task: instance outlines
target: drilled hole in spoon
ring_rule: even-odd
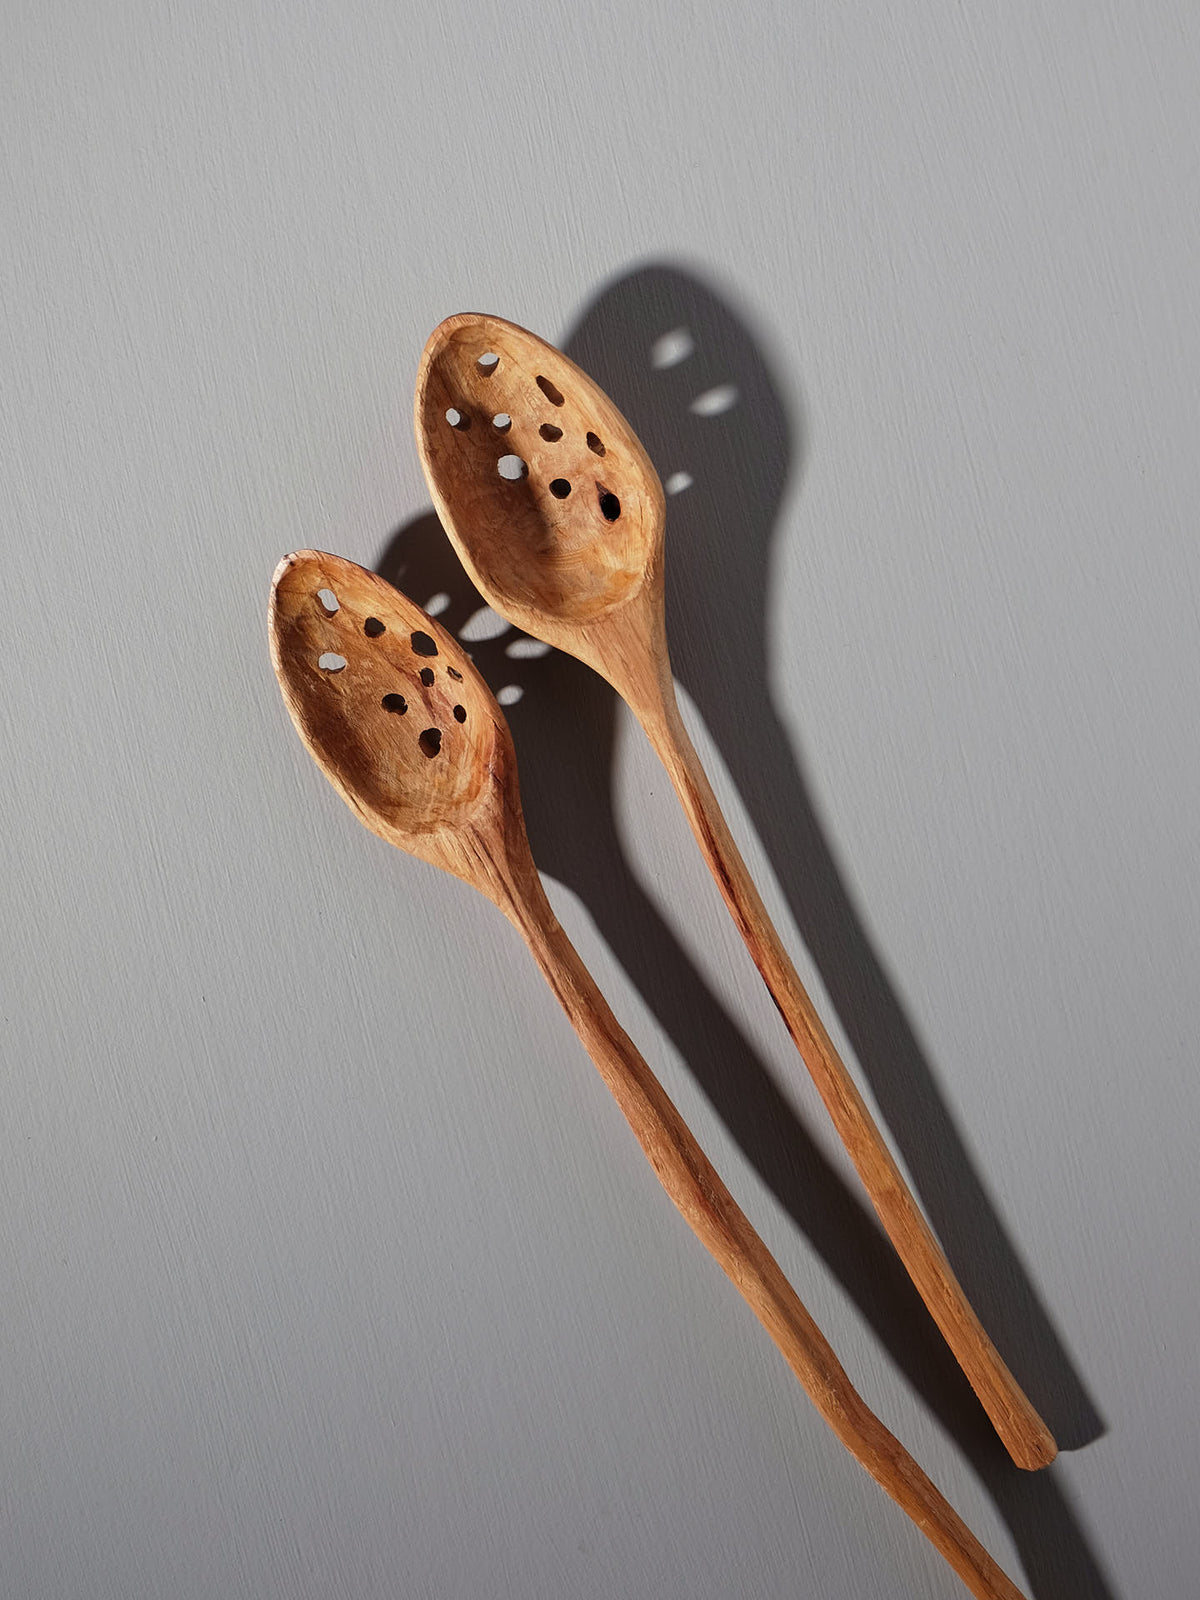
[[[347,665],[346,658],[334,652],[325,652],[318,658],[318,667],[323,671],[329,673],[336,673],[342,671]]]
[[[458,682],[463,682],[463,675],[453,667],[448,667],[447,670],[449,676],[454,680]]]
[[[606,490],[602,485],[597,485],[599,509],[606,520],[613,523],[620,517],[621,507],[619,499],[613,492]]]
[[[385,631],[385,625],[381,620],[373,616],[366,618],[364,625],[364,633],[369,637],[373,638],[382,635]]]
[[[487,352],[478,357],[476,364],[479,370],[484,376],[490,376],[497,368],[499,361],[499,356],[493,352]]]
[[[323,588],[316,593],[319,602],[326,614],[332,616],[341,608],[336,595],[331,589]]]
[[[381,704],[382,708],[390,712],[397,713],[402,715],[406,713],[408,708],[407,702],[404,696],[398,693],[389,693],[382,697]]]
[[[538,387],[549,401],[556,406],[562,406],[564,402],[564,397],[561,392],[552,381],[542,375],[537,375],[536,382]]]
[[[550,481],[548,486],[552,495],[559,499],[565,499],[571,492],[571,484],[567,479],[557,478]]]
[[[419,676],[421,683],[427,687],[432,686],[435,679],[435,675],[433,669],[429,667],[421,668]]]
[[[455,718],[460,724],[466,722],[467,713],[465,707],[460,704],[456,704],[453,709],[453,714]]]
[[[544,423],[539,428],[539,433],[542,438],[548,442],[555,442],[561,439],[563,434],[563,430],[550,423]]]
[[[447,423],[454,429],[458,431],[465,431],[469,426],[470,417],[456,408],[452,407],[447,409],[445,416]]]
[[[419,747],[426,756],[431,758],[437,756],[441,750],[442,735],[440,730],[436,728],[428,728],[421,733],[418,740]]]
[[[411,635],[411,646],[415,654],[425,657],[435,657],[438,653],[438,647],[432,637],[423,631],[414,631]]]
[[[526,475],[527,465],[523,459],[515,455],[506,455],[498,460],[497,469],[500,476],[509,481],[518,481]]]
[[[606,452],[606,447],[597,435],[593,432],[589,431],[586,435],[586,442],[587,446],[592,452],[601,457],[605,456]]]
[[[498,432],[505,433],[511,428],[511,416],[506,413],[497,413],[492,420],[492,425]]]

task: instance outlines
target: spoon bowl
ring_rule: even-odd
[[[303,550],[283,558],[274,574],[268,615],[272,659],[289,712],[309,751],[362,821],[383,838],[462,876],[476,876],[462,870],[462,838],[519,802],[511,736],[501,710],[458,641],[381,577],[339,557]]]
[[[645,451],[613,403],[578,367],[528,332],[499,318],[462,314],[443,322],[427,346],[416,398],[417,438],[437,506],[447,521],[469,520],[484,548],[479,552],[505,615],[522,627],[527,613],[543,627],[550,616],[585,625],[628,603],[660,567],[665,509],[662,488]]]

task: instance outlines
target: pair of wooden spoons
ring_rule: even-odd
[[[572,363],[529,333],[494,318],[455,317],[438,328],[426,350],[417,392],[417,431],[423,462],[443,521],[480,591],[509,621],[594,665],[630,703],[667,766],[709,864],[897,1247],[1015,1458],[1032,1467],[1053,1457],[1050,1437],[985,1337],[796,976],[739,856],[678,715],[667,656],[662,601],[663,492],[645,453],[616,408]],[[838,1437],[925,1533],[980,1600],[1021,1600],[1017,1591],[916,1463],[857,1395],[828,1344],[617,1021],[555,918],[543,891],[525,836],[511,736],[499,706],[457,641],[383,579],[337,557],[310,551],[286,557],[275,573],[269,613],[272,657],[289,711],[312,755],[361,820],[384,839],[476,885],[519,929],[616,1099],[669,1196],[756,1313]]]

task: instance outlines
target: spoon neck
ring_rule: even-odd
[[[673,737],[681,726],[666,638],[661,598],[649,584],[635,602],[616,615],[607,619],[595,640],[594,663],[617,691],[654,742]]]
[[[640,670],[626,670],[620,677],[613,675],[610,679],[638,721],[654,749],[673,776],[680,751],[691,751],[691,744],[679,707],[669,662],[664,651],[661,655],[648,654]]]
[[[484,823],[462,831],[454,844],[461,858],[456,870],[490,900],[529,942],[536,931],[554,923],[553,913],[531,853],[521,813],[511,803],[490,814]]]

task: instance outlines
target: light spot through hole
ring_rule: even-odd
[[[562,438],[562,429],[550,423],[544,423],[539,428],[539,433],[542,438],[548,442],[555,442]]]
[[[510,684],[503,687],[499,690],[496,697],[498,702],[501,706],[508,706],[518,703],[523,696],[524,691],[522,687],[514,684]]]
[[[565,398],[552,381],[542,375],[537,375],[536,382],[539,388],[549,401],[556,406],[562,406]]]
[[[523,459],[516,455],[507,455],[500,458],[497,465],[497,469],[501,477],[509,481],[518,481],[526,475],[527,467]]]
[[[460,639],[471,644],[483,642],[500,636],[508,630],[509,624],[487,605],[481,607],[470,616],[459,632]]]
[[[509,643],[505,650],[505,655],[512,659],[537,659],[544,656],[550,652],[551,646],[530,636],[516,639]]]
[[[318,600],[327,615],[334,615],[340,608],[339,602],[332,589],[324,588],[317,592]]]
[[[491,605],[482,605],[477,611],[473,611],[458,631],[458,637],[469,645],[482,645],[484,638],[498,638],[509,631],[509,625],[498,612],[491,610]]]
[[[342,671],[347,665],[346,658],[333,652],[325,652],[318,658],[318,665],[321,670],[330,673],[336,673]]]
[[[692,485],[693,479],[691,475],[685,471],[678,471],[667,478],[664,484],[665,492],[670,495],[674,495],[684,491]]]
[[[449,594],[443,591],[429,598],[423,609],[431,616],[437,616],[443,613],[451,604],[451,598]]]
[[[385,626],[381,620],[373,616],[366,618],[364,625],[364,631],[366,635],[373,638],[382,635],[385,631]]]
[[[651,358],[652,366],[657,369],[665,369],[676,365],[688,358],[694,350],[694,344],[690,334],[686,328],[679,327],[659,337],[654,343],[651,350]]]
[[[563,499],[567,497],[571,491],[571,485],[568,480],[561,478],[557,478],[550,481],[548,486],[551,492],[556,498]]]
[[[707,417],[723,414],[736,405],[738,398],[738,390],[732,383],[716,386],[700,394],[691,402],[689,409],[695,415]]]
[[[430,758],[437,756],[440,752],[442,737],[441,731],[436,728],[427,728],[420,734],[418,742],[423,753]]]

